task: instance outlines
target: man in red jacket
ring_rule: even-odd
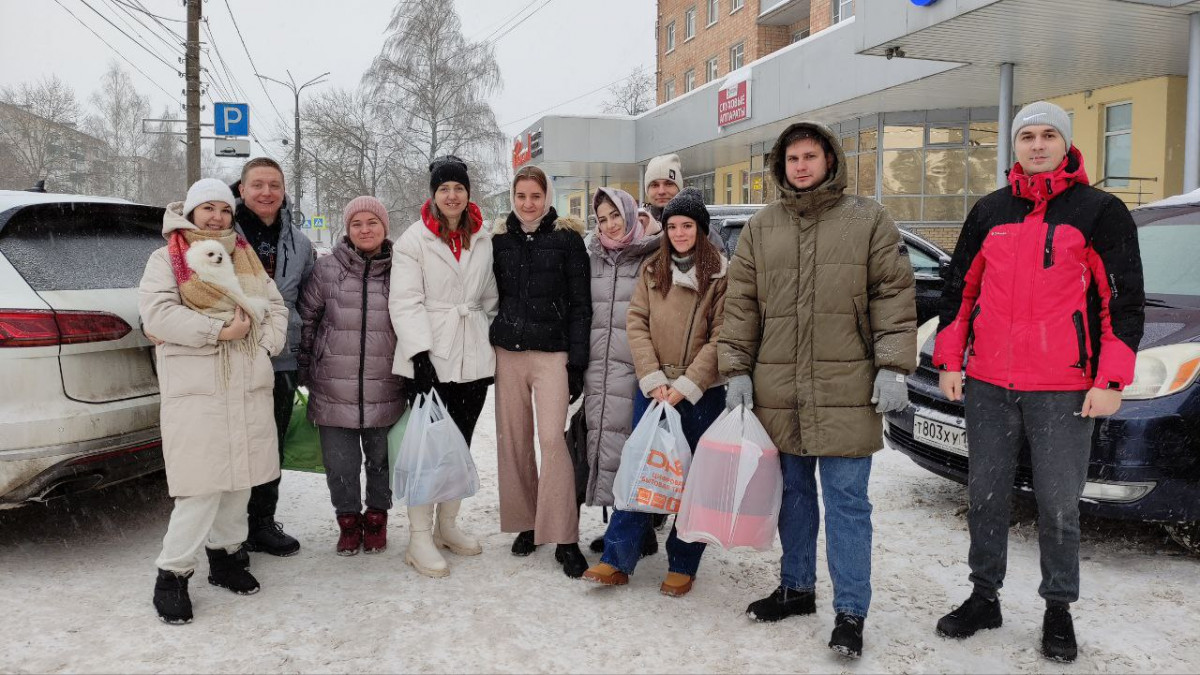
[[[1038,101],[1019,111],[1013,125],[1013,145],[1018,161],[1008,175],[1010,185],[981,199],[967,216],[944,288],[933,363],[941,370],[940,389],[951,401],[964,400],[970,455],[968,483],[971,581],[975,586],[969,600],[937,622],[938,634],[961,639],[1002,624],[998,594],[1006,572],[1009,500],[1020,450],[1029,445],[1037,507],[1042,577],[1039,593],[1046,601],[1041,649],[1046,657],[1071,662],[1078,654],[1069,607],[1079,594],[1079,502],[1086,479],[1095,419],[1115,414],[1121,403],[1121,390],[1131,381],[1145,316],[1142,271],[1135,225],[1125,205],[1111,194],[1090,187],[1080,152],[1071,144],[1071,120],[1063,108]],[[964,357],[970,394],[964,397]]]

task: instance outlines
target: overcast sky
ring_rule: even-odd
[[[597,113],[606,93],[603,87],[641,67],[654,70],[654,0],[607,0],[599,6],[574,0],[454,0],[468,39],[484,39],[511,16],[528,17],[494,45],[504,81],[502,90],[491,102],[505,134],[511,136],[540,117],[534,114],[597,89],[602,90],[553,109],[557,113]],[[330,70],[329,84],[352,89],[382,45],[384,32],[395,3],[391,0],[206,0],[204,7],[219,51],[250,100],[253,131],[266,142],[280,123],[256,79],[225,5],[229,3],[258,72],[285,80],[289,69],[299,83]],[[55,74],[72,86],[84,104],[113,58],[129,71],[139,91],[151,97],[155,115],[168,104],[181,117],[183,79],[174,71],[183,69],[165,44],[116,8],[118,3],[132,0],[0,0],[0,85],[11,85]],[[182,19],[187,15],[181,0],[140,0],[146,8],[161,16]],[[267,90],[291,129],[293,95],[282,86],[266,83]],[[90,6],[139,39],[171,65],[164,64],[110,26]],[[144,77],[116,55],[113,47],[145,72]],[[68,10],[108,41],[112,49],[70,15]],[[275,157],[286,150],[276,144],[267,147]],[[163,22],[184,35],[183,23]],[[202,115],[202,121],[211,122],[211,106]],[[162,28],[140,15],[168,40]]]

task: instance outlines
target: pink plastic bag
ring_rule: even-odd
[[[740,406],[721,415],[700,439],[692,461],[676,523],[679,538],[685,541],[711,543],[726,549],[749,547],[760,551],[772,549],[778,522],[783,486],[778,450],[754,414]]]

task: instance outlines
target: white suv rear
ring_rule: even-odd
[[[162,209],[106,198],[0,191],[0,509],[107,485],[162,469],[158,391],[152,346],[141,330],[136,289],[149,254],[165,243],[161,235]]]

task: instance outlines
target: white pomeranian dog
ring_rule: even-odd
[[[245,295],[237,279],[230,254],[226,252],[223,245],[216,241],[206,240],[194,243],[187,250],[185,257],[188,267],[199,276],[201,280],[222,289],[239,305],[248,313],[254,322],[261,322],[268,305],[267,300],[262,298],[250,298]]]

